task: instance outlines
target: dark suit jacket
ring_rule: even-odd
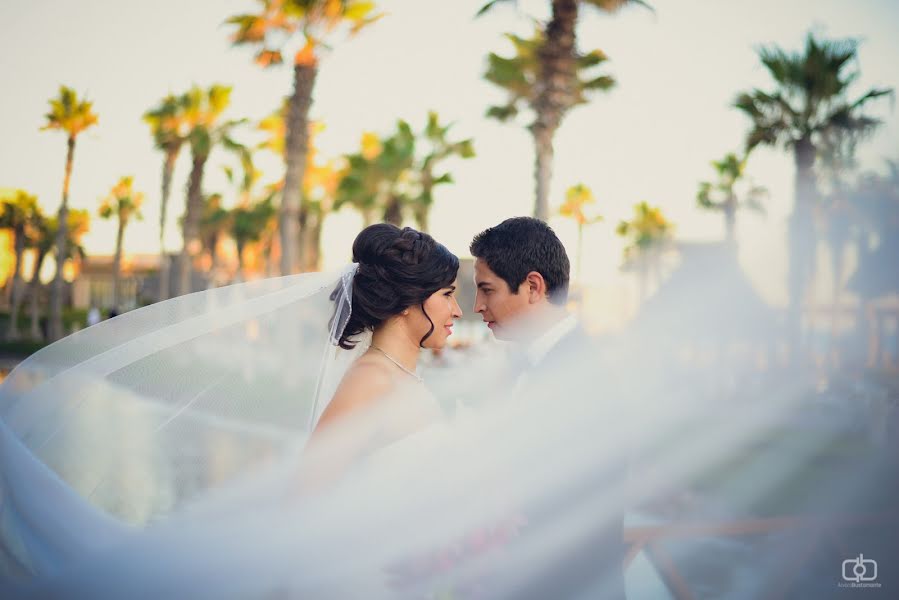
[[[625,599],[623,568],[625,549],[623,542],[624,498],[623,489],[627,464],[624,447],[612,441],[619,423],[614,421],[614,410],[608,410],[608,422],[602,415],[606,412],[594,403],[608,403],[615,387],[607,379],[596,342],[579,326],[559,340],[537,364],[530,366],[525,385],[530,388],[541,388],[551,411],[577,411],[589,404],[591,418],[596,419],[595,406],[601,415],[597,422],[597,445],[589,450],[596,456],[586,457],[589,467],[583,478],[576,481],[553,481],[521,509],[528,524],[519,532],[522,543],[527,543],[527,536],[544,536],[563,524],[567,506],[589,516],[591,502],[597,506],[596,518],[577,519],[583,531],[566,539],[550,553],[553,558],[530,573],[517,573],[509,579],[515,589],[506,589],[498,596],[538,600],[572,598]],[[553,394],[561,385],[557,378],[564,378],[564,392]],[[537,465],[551,470],[553,465]],[[537,467],[536,472],[547,472]]]

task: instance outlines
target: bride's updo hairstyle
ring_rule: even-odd
[[[408,227],[401,229],[389,223],[378,223],[370,226],[361,231],[353,243],[353,261],[359,265],[353,280],[351,314],[338,341],[340,348],[353,349],[358,340],[351,339],[366,330],[372,329],[411,306],[419,305],[431,324],[430,331],[419,341],[420,347],[434,331],[434,325],[424,308],[424,303],[434,292],[452,285],[456,278],[459,267],[458,258],[427,234]]]

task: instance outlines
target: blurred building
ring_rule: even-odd
[[[764,301],[747,278],[737,259],[736,245],[726,242],[677,242],[676,247],[681,263],[665,278],[640,309],[637,318],[637,325],[664,335],[683,344],[728,343],[764,343],[779,335],[782,324],[782,316]]]
[[[79,276],[72,283],[72,304],[74,308],[84,308],[95,307],[103,309],[113,309],[113,256],[93,255],[82,260]],[[120,292],[120,310],[130,310],[156,299],[147,293],[146,284],[151,278],[158,287],[159,255],[155,254],[125,255],[122,260],[119,288]]]

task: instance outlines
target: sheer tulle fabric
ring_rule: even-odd
[[[310,429],[352,356],[333,351],[335,305],[329,296],[353,274],[352,267],[338,273],[305,275],[210,291],[144,309],[76,334],[22,364],[0,389],[0,585],[0,596],[47,598],[622,598],[623,514],[659,523],[661,515],[640,516],[641,501],[666,495],[687,481],[724,489],[685,516],[691,524],[746,518],[758,506],[788,507],[792,514],[847,513],[897,485],[885,450],[838,423],[820,431],[806,416],[818,382],[796,370],[758,369],[757,347],[733,346],[710,366],[708,354],[670,351],[685,343],[656,330],[603,338],[596,348],[580,347],[526,372],[526,384],[483,348],[451,367],[425,374],[426,385],[447,410],[447,421],[416,432],[362,458],[348,473],[322,487],[301,491],[305,472],[328,468],[329,451],[368,433],[378,407],[332,431],[315,453],[302,451]],[[815,543],[808,528],[740,540],[726,553],[673,537],[677,566],[713,597],[753,598],[770,596],[788,564],[812,552],[820,560],[797,570],[819,598],[832,594],[841,561],[861,552],[885,563],[898,553],[895,518],[852,537],[848,555]],[[640,556],[628,570],[629,598],[653,598],[665,593],[657,572]],[[858,454],[819,477],[821,457],[847,445]],[[422,398],[417,384],[378,405],[391,412]],[[885,567],[879,576],[886,592],[899,583]],[[684,318],[683,306],[670,305],[668,319]],[[783,489],[803,491],[783,506]]]
[[[0,523],[7,571],[43,576],[88,549],[103,545],[135,527],[143,527],[176,512],[208,492],[299,450],[348,362],[335,356],[333,343],[349,317],[354,264],[338,272],[269,279],[197,293],[140,309],[83,330],[35,354],[16,368],[0,388],[0,499]]]

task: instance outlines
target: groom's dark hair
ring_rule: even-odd
[[[543,221],[529,217],[513,217],[476,235],[471,242],[470,249],[472,256],[483,260],[492,271],[506,282],[511,292],[516,294],[520,285],[524,282],[529,272],[536,271],[545,279],[550,302],[559,305],[565,304],[568,296],[570,263],[564,246],[551,228]]]

